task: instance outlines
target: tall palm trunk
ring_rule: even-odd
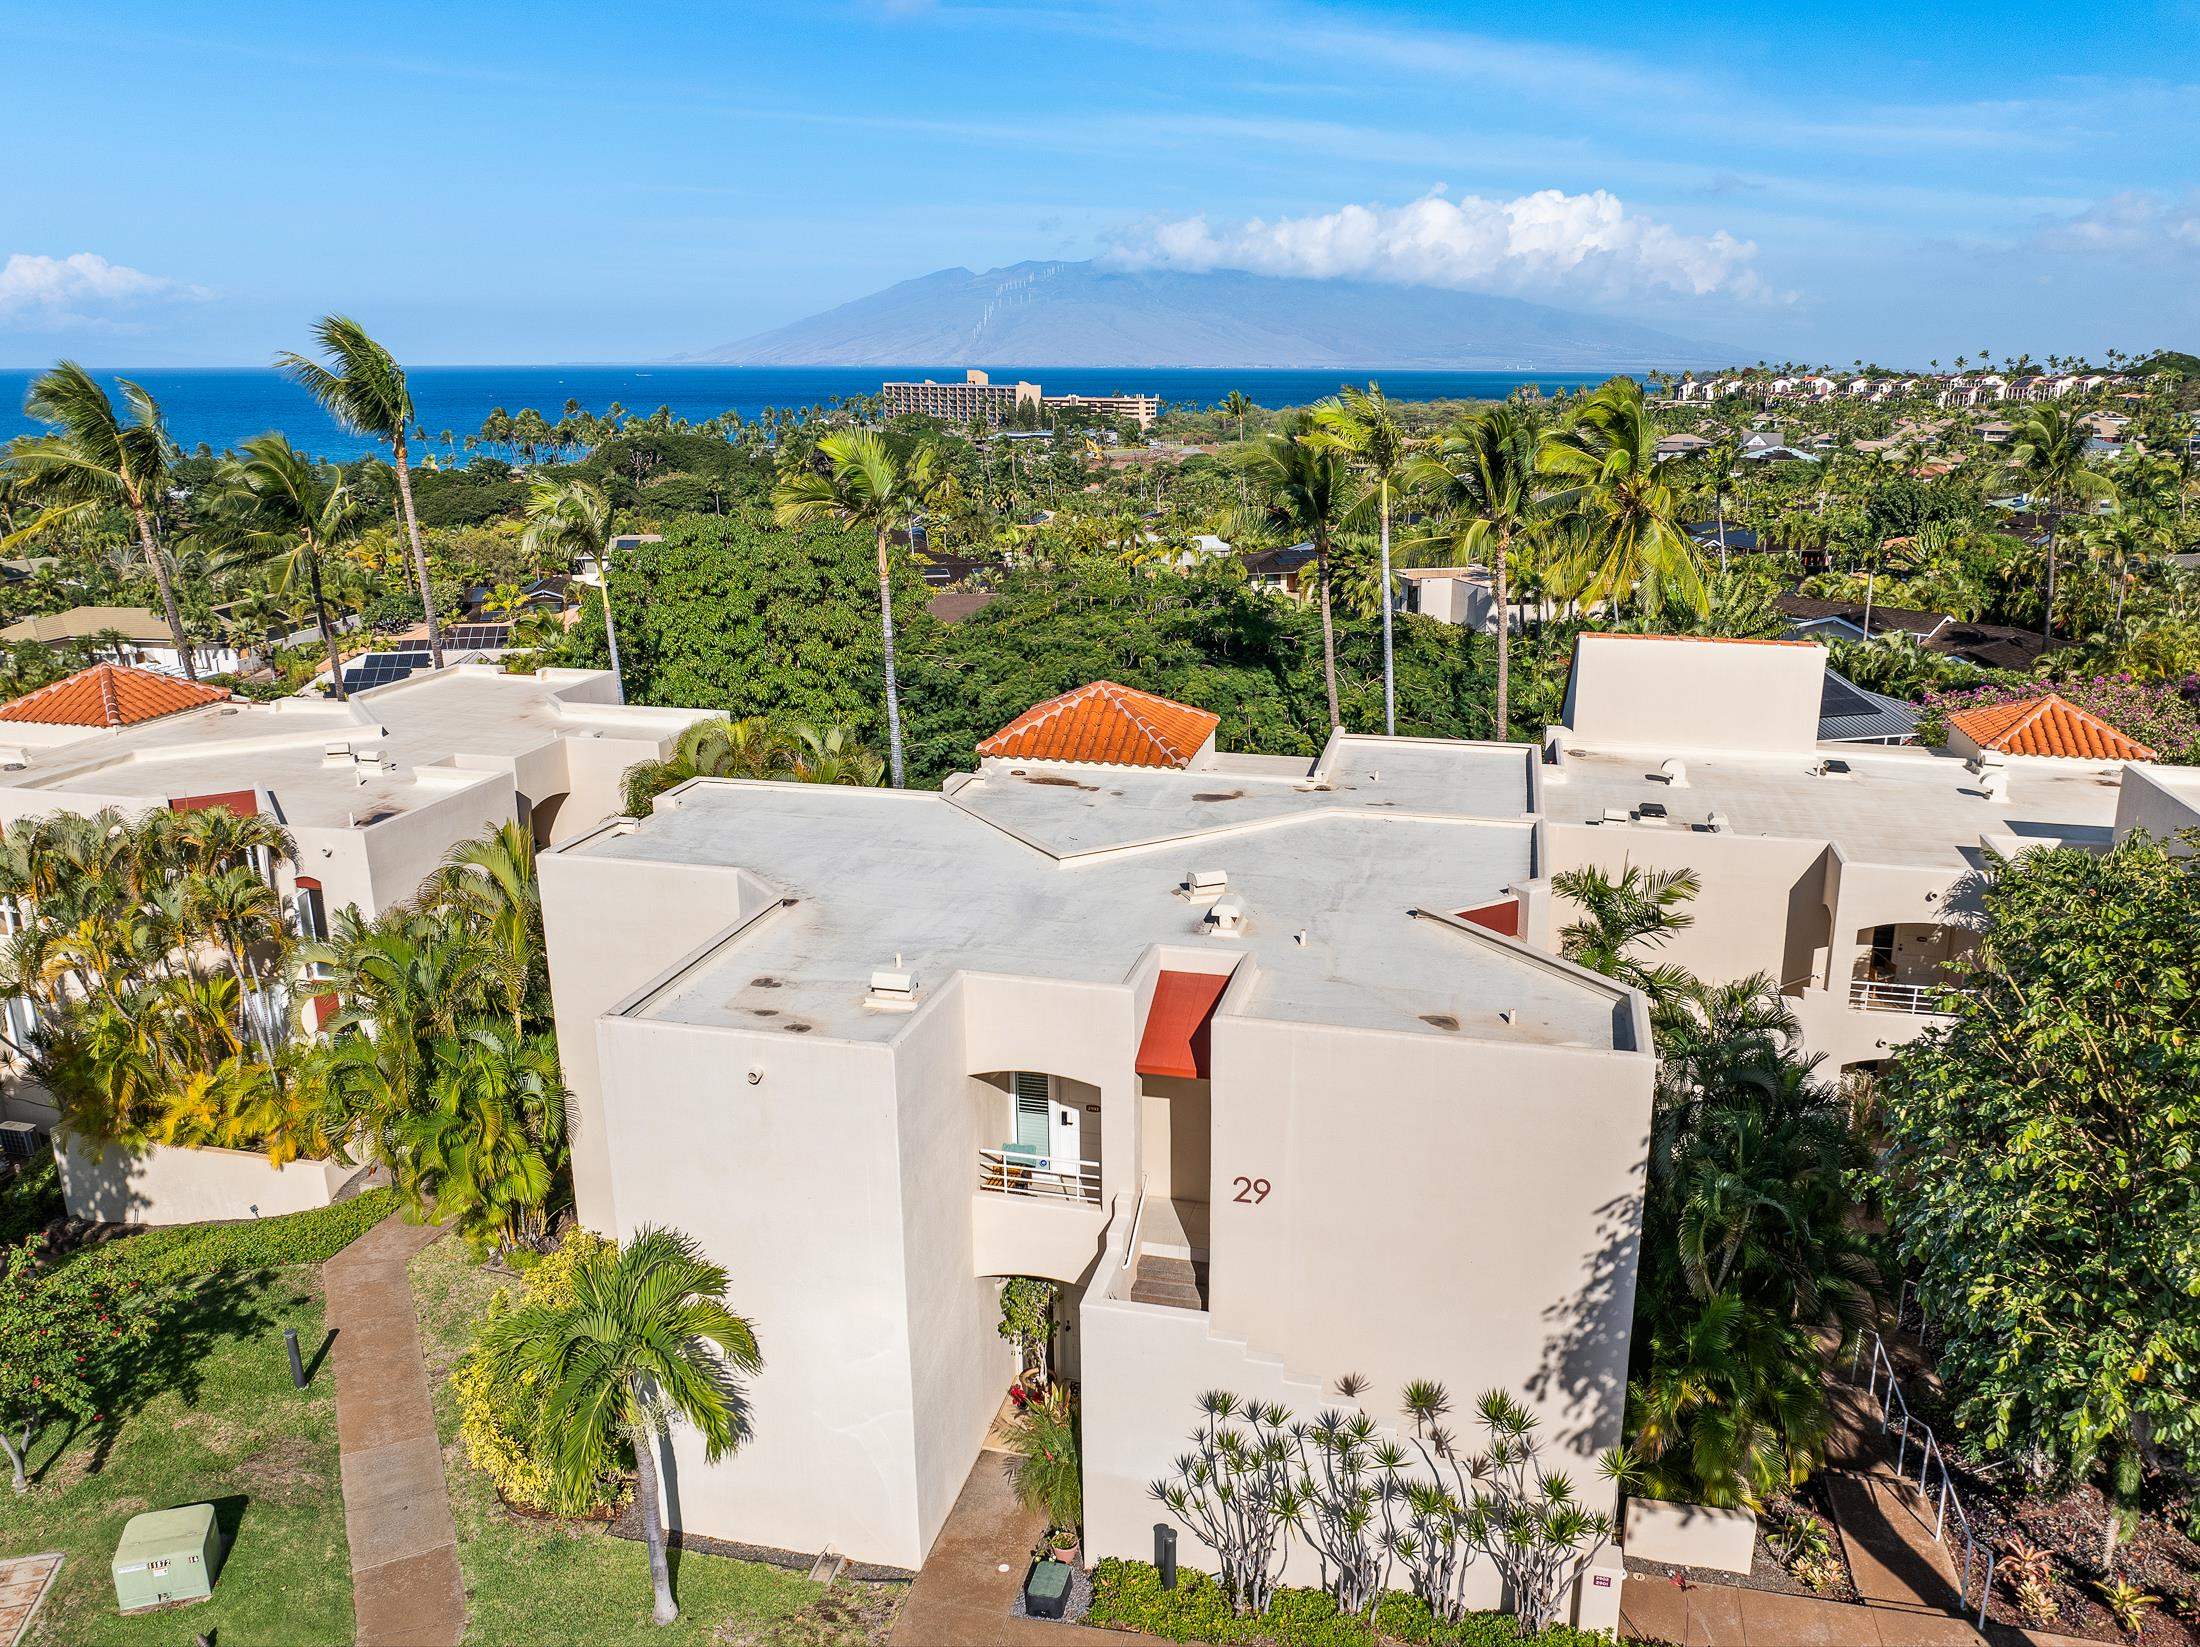
[[[401,427],[393,438],[394,466],[414,571],[421,598],[432,665],[439,670],[444,662],[426,559],[412,494],[407,444]]]
[[[1336,654],[1326,540],[1323,534],[1317,533],[1314,539],[1316,554],[1315,561],[1324,655],[1325,689],[1331,731],[1341,730],[1341,719],[1336,673]]]
[[[1380,519],[1382,598],[1381,604],[1383,653],[1385,719],[1386,736],[1396,735],[1390,528],[1389,480],[1385,478],[1380,483]]]
[[[876,532],[877,571],[880,605],[889,738],[890,780],[894,788],[904,787],[903,744],[899,706],[894,633],[891,606],[890,572],[887,529],[882,525]]]
[[[2051,525],[2047,546],[2048,552],[2045,609],[2043,613],[2042,637],[2044,646],[2051,643],[2055,603],[2057,592],[2057,547],[2055,531]]]
[[[149,510],[133,498],[131,507],[141,547],[153,576],[162,605],[164,619],[176,646],[186,677],[195,683],[198,678],[194,649],[186,635],[169,570],[154,533]]]
[[[324,596],[318,557],[309,537],[306,542],[304,558],[307,568],[310,594],[314,604],[318,626],[327,656],[335,696],[340,701],[348,701],[336,636]]]
[[[1508,541],[1501,536],[1497,542],[1492,568],[1493,593],[1498,617],[1497,640],[1496,721],[1495,737],[1501,741],[1509,739],[1509,689],[1510,605],[1508,583]]]
[[[653,1622],[660,1626],[670,1625],[679,1617],[679,1610],[672,1592],[666,1550],[666,1534],[660,1505],[656,1451],[657,1434],[653,1426],[639,1426],[633,1442],[637,1469],[637,1494],[648,1552],[654,1598]]]

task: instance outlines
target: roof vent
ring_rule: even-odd
[[[904,1011],[912,1009],[916,1003],[920,989],[918,975],[912,970],[904,970],[898,952],[893,967],[874,970],[870,977],[870,987],[865,999],[865,1006],[881,1010]]]
[[[1836,758],[1825,758],[1813,770],[1814,775],[1827,779],[1848,780],[1853,777],[1853,769],[1847,760]]]
[[[1664,802],[1644,801],[1637,808],[1634,815],[1635,821],[1641,824],[1663,827],[1669,823],[1670,815]]]
[[[353,753],[349,742],[336,741],[324,745],[322,763],[324,767],[347,767],[353,763]]]
[[[1672,788],[1687,787],[1687,770],[1684,762],[1678,758],[1668,758],[1662,762],[1658,773],[1652,775]]]
[[[1209,934],[1215,936],[1236,935],[1242,928],[1245,917],[1243,906],[1234,900],[1223,899],[1215,903],[1205,919]]]
[[[372,770],[381,770],[384,764],[384,753],[379,747],[357,750],[354,758],[360,767]]]
[[[1634,816],[1628,809],[1621,807],[1605,807],[1600,822],[1606,825],[1623,825],[1632,822]]]
[[[1705,831],[1714,833],[1727,832],[1731,827],[1730,822],[1724,813],[1715,810],[1707,815],[1704,826]]]
[[[1227,889],[1227,876],[1225,870],[1211,869],[1193,869],[1186,875],[1185,890],[1190,898],[1211,900],[1221,897]]]

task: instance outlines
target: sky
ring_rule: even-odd
[[[647,4],[133,4],[0,3],[0,366],[262,364],[330,310],[351,314],[417,364],[655,360],[737,339],[932,270],[1064,258],[1453,286],[1623,316],[1753,358],[1918,366],[1959,356],[2200,349],[2200,0],[1940,4],[1492,8],[1395,0],[815,0]]]

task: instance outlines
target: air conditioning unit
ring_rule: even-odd
[[[30,1122],[10,1121],[0,1124],[0,1159],[16,1161],[28,1161],[35,1158],[47,1145],[47,1136],[42,1130]]]

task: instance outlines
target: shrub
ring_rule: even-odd
[[[528,1386],[499,1381],[483,1357],[470,1353],[452,1370],[450,1384],[460,1409],[460,1436],[472,1464],[488,1476],[504,1500],[518,1507],[560,1515],[580,1515],[611,1506],[619,1497],[618,1483],[600,1479],[587,1494],[575,1494],[561,1488],[554,1463],[531,1446],[526,1433],[532,1394]],[[604,1238],[577,1226],[568,1230],[561,1244],[528,1268],[518,1292],[501,1291],[491,1297],[475,1337],[524,1303],[560,1304],[571,1300],[575,1268],[588,1256],[611,1247]]]
[[[1508,1647],[1519,1640],[1512,1615],[1492,1612],[1471,1613],[1455,1621],[1442,1621],[1419,1599],[1394,1592],[1381,1598],[1372,1619],[1341,1613],[1325,1591],[1290,1588],[1279,1589],[1263,1612],[1252,1617],[1237,1616],[1223,1587],[1207,1574],[1180,1568],[1176,1589],[1163,1589],[1157,1571],[1147,1563],[1107,1558],[1095,1568],[1090,1623],[1136,1631],[1178,1642],[1273,1645],[1277,1647],[1376,1647],[1379,1642],[1398,1642],[1420,1647]],[[1611,1636],[1558,1625],[1528,1640],[1550,1647],[1605,1647]]]
[[[0,1247],[13,1246],[28,1236],[39,1232],[64,1211],[59,1185],[57,1159],[50,1149],[36,1158],[0,1190]]]
[[[396,1191],[382,1187],[324,1208],[244,1222],[180,1226],[154,1230],[127,1239],[114,1247],[118,1262],[148,1279],[185,1280],[210,1272],[324,1263],[398,1208]]]

